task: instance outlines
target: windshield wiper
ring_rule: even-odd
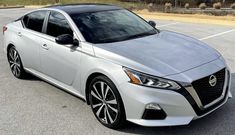
[[[150,31],[138,34],[125,37],[118,38],[114,39],[109,39],[101,40],[102,43],[110,43],[115,42],[128,40],[142,37],[156,34],[158,33],[154,30],[152,30]]]
[[[158,33],[154,30],[152,30],[147,32],[146,32],[134,35],[129,36],[124,39],[125,40],[133,39],[142,37],[156,34]]]

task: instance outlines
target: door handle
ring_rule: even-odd
[[[16,34],[20,37],[22,37],[22,33],[20,32],[19,32]]]
[[[48,50],[49,49],[47,45],[48,44],[44,44],[43,43],[42,48]]]

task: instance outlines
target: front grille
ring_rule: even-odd
[[[203,106],[207,105],[215,100],[221,96],[223,92],[223,90],[225,79],[225,69],[223,69],[213,74],[217,79],[217,82],[215,86],[211,86],[209,82],[210,77],[211,75],[198,80],[193,82],[192,84],[200,99]]]

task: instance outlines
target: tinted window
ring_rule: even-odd
[[[29,16],[28,18],[28,15],[25,15],[23,19],[24,25],[27,26],[28,20]]]
[[[47,11],[38,11],[31,13],[25,16],[24,15],[23,21],[25,25],[26,28],[39,32],[43,31],[42,30],[43,24]]]
[[[60,35],[67,34],[73,35],[73,32],[68,23],[66,19],[62,14],[55,12],[51,12],[50,16],[49,17],[47,29],[47,34],[51,36],[56,37]]]
[[[111,10],[107,11],[96,12],[82,13],[70,15],[83,35],[86,40],[87,41],[93,43],[104,43],[121,41],[146,36],[152,35],[157,33],[157,30],[155,29],[146,22],[134,14],[126,10]]]

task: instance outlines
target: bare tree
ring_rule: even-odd
[[[175,0],[175,9],[177,6],[177,2],[179,1]]]

